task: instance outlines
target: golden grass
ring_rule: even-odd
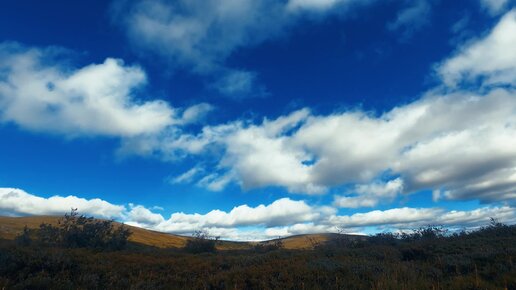
[[[129,237],[129,241],[149,246],[161,248],[177,248],[184,247],[188,238],[188,237],[181,236],[164,233],[153,231],[131,226],[126,226],[129,227],[133,234]],[[40,224],[43,223],[57,224],[60,217],[52,216],[33,216],[29,217],[0,217],[0,238],[7,239],[13,239],[22,232],[25,225],[30,229],[35,229],[39,228]],[[119,223],[115,223],[116,225],[120,225]]]
[[[285,249],[313,249],[313,243],[318,243],[322,244],[328,241],[331,235],[328,234],[312,234],[308,235],[300,235],[288,237],[283,239],[283,245]]]
[[[169,234],[126,225],[134,233],[129,237],[129,241],[143,245],[161,248],[181,248],[185,246],[187,240],[192,238],[191,237]],[[25,225],[30,229],[37,229],[43,223],[57,224],[60,217],[52,216],[9,217],[0,217],[0,239],[6,239],[11,240],[21,233]],[[314,234],[310,235],[301,235],[281,238],[285,249],[311,249],[314,242],[319,243],[325,243],[331,236],[331,234]],[[246,242],[220,241],[216,247],[219,250],[239,250],[252,248],[258,242]],[[261,242],[259,243],[266,244],[272,241]]]

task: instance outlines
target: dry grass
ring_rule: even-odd
[[[161,248],[179,248],[185,246],[188,237],[169,234],[153,231],[131,226],[128,226],[133,233],[129,238],[129,241],[149,246]],[[23,230],[24,226],[26,226],[30,229],[35,229],[39,228],[40,224],[43,223],[57,224],[60,217],[52,216],[34,216],[30,217],[0,217],[0,238],[12,240]]]
[[[288,237],[283,239],[283,245],[285,249],[312,249],[315,243],[323,244],[327,242],[330,238],[332,234],[312,234],[308,235],[300,235]]]
[[[128,226],[133,233],[129,238],[129,241],[143,245],[161,248],[181,248],[185,246],[186,242],[190,237],[183,236],[164,233],[131,226]],[[52,216],[11,217],[0,217],[0,238],[11,240],[21,233],[25,225],[30,229],[37,229],[43,223],[57,224],[60,217]],[[312,249],[313,242],[322,243],[326,242],[331,236],[331,234],[316,234],[312,235],[301,235],[283,238],[283,244],[285,249]],[[239,250],[251,248],[258,243],[225,241],[221,241],[216,246],[218,250]]]

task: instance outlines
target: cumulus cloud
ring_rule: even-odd
[[[310,222],[306,223],[301,223],[280,227],[272,227],[265,230],[265,235],[269,237],[285,236],[303,234],[330,232],[363,233],[365,227],[372,228],[374,232],[380,232],[386,230],[410,230],[431,225],[441,225],[452,229],[471,228],[475,228],[486,225],[489,221],[491,217],[497,219],[503,223],[512,224],[516,221],[516,211],[513,207],[507,206],[501,206],[497,207],[484,207],[468,211],[460,210],[446,210],[442,208],[413,208],[407,207],[384,210],[376,210],[368,212],[349,215],[329,215],[323,220],[317,223]]]
[[[119,218],[124,212],[126,208],[122,205],[115,205],[100,199],[96,198],[90,200],[73,196],[52,196],[48,198],[43,198],[26,192],[20,189],[14,188],[0,188],[0,214],[9,216],[28,215],[62,215],[65,213],[70,212],[71,208],[76,208],[80,209],[81,213],[88,214],[103,218]]]
[[[295,201],[288,198],[282,198],[268,205],[260,205],[254,208],[244,205],[234,207],[231,211],[227,212],[219,210],[213,210],[203,215],[197,214],[173,213],[170,218],[163,223],[157,224],[155,228],[165,231],[187,231],[191,232],[196,229],[207,227],[228,228],[241,226],[262,225],[267,227],[283,225],[308,221],[317,220],[322,214],[303,201]]]
[[[190,234],[196,230],[207,229],[212,235],[234,240],[261,240],[273,237],[297,234],[335,232],[345,228],[347,232],[359,232],[366,227],[372,227],[379,231],[383,229],[411,229],[423,226],[440,224],[451,228],[474,227],[485,225],[491,216],[505,223],[516,223],[516,210],[510,206],[484,207],[468,211],[456,210],[447,210],[440,208],[396,208],[383,211],[378,210],[350,215],[338,215],[334,208],[309,205],[306,201],[286,198],[279,199],[267,205],[262,204],[255,207],[244,205],[235,206],[231,211],[213,210],[205,214],[176,212],[171,214],[168,219],[146,207],[132,204],[124,205],[116,205],[97,198],[89,200],[73,196],[53,196],[45,198],[14,188],[0,188],[0,214],[11,216],[38,215],[61,215],[69,211],[71,207],[78,208],[80,213],[97,217],[113,219],[132,225],[154,230],[178,234]]]
[[[145,225],[144,227],[153,225],[158,224],[164,221],[164,217],[160,214],[154,213],[150,210],[140,205],[129,204],[130,209],[127,214],[126,219],[132,223]]]
[[[513,86],[516,82],[516,49],[516,36],[514,32],[516,29],[516,9],[513,9],[506,13],[490,33],[482,38],[464,45],[454,56],[446,60],[437,67],[437,72],[443,80],[445,84],[452,87],[456,87],[462,83],[472,83],[480,79],[483,85],[508,85]]]
[[[515,10],[503,17],[490,34],[467,47],[459,54],[443,63],[441,71],[446,82],[450,75],[463,79],[464,75],[449,73],[469,70],[467,76],[483,74],[488,83],[504,81],[505,87],[493,87],[473,93],[468,90],[447,90],[437,89],[427,92],[421,99],[392,109],[379,115],[358,110],[338,112],[328,115],[314,115],[306,108],[272,120],[266,118],[261,122],[240,120],[221,125],[205,126],[199,134],[183,134],[179,137],[140,140],[143,148],[151,148],[147,153],[177,156],[184,154],[208,156],[212,154],[224,157],[216,160],[208,175],[191,178],[192,182],[219,191],[230,182],[237,182],[245,189],[272,186],[282,186],[294,193],[320,194],[335,186],[364,184],[371,193],[365,195],[365,188],[357,187],[354,195],[337,198],[336,203],[348,207],[374,206],[383,199],[391,201],[396,194],[395,190],[375,195],[374,182],[383,172],[390,172],[399,178],[398,185],[402,185],[404,194],[426,189],[434,190],[434,199],[479,200],[486,202],[514,199],[515,190],[514,175],[516,164],[516,92],[510,87],[512,72],[516,65],[511,59],[514,50],[507,45],[512,39],[506,35],[514,23]],[[477,52],[485,50],[500,52],[490,61]],[[461,63],[460,67],[449,63]],[[488,61],[488,66],[479,65]]]
[[[140,205],[131,204],[125,205],[118,205],[96,198],[90,200],[73,196],[53,196],[46,198],[31,194],[17,188],[0,188],[0,214],[10,216],[39,215],[62,215],[69,212],[71,208],[78,208],[80,213],[101,218],[115,219],[128,224],[166,232],[187,234],[202,228],[230,231],[234,233],[234,228],[249,226],[262,226],[267,227],[280,226],[311,221],[317,221],[327,215],[336,212],[330,208],[309,206],[306,202],[301,200],[297,201],[286,198],[279,199],[267,205],[262,204],[255,207],[251,207],[247,205],[238,205],[228,212],[217,210],[213,210],[205,214],[188,214],[180,212],[171,214],[170,219],[165,219],[162,214],[154,212],[150,209]]]
[[[166,103],[160,100],[139,102],[133,97],[133,90],[146,83],[145,73],[138,66],[127,66],[120,60],[109,58],[102,63],[90,65],[77,69],[48,64],[48,59],[52,57],[50,50],[25,48],[18,44],[6,43],[0,45],[0,70],[2,74],[0,81],[0,120],[15,123],[30,130],[55,132],[70,135],[97,135],[130,136],[145,133],[157,132],[174,123],[174,110]]]
[[[126,138],[134,138],[143,136],[158,135],[166,129],[170,131],[176,128],[197,122],[213,109],[211,105],[204,103],[194,105],[185,109],[174,108],[162,100],[143,101],[136,97],[136,91],[146,84],[146,73],[138,66],[128,66],[121,59],[107,58],[103,63],[93,64],[78,68],[72,66],[63,48],[31,48],[15,43],[0,43],[0,122],[11,122],[30,130],[54,133],[74,137],[99,135]]]
[[[411,229],[423,226],[430,225],[460,226],[467,227],[474,227],[486,224],[490,217],[496,218],[508,223],[513,223],[516,217],[514,208],[506,206],[500,207],[484,207],[469,211],[465,211],[455,210],[447,211],[441,208],[396,208],[383,211],[377,210],[365,213],[359,213],[348,216],[335,216],[330,219],[333,224],[338,224],[345,228],[347,227],[382,226],[387,226],[391,228],[404,229]]]
[[[184,151],[190,154],[202,154],[218,148],[224,155],[213,172],[207,178],[212,182],[223,176],[226,185],[229,177],[246,189],[269,186],[284,186],[292,192],[315,194],[325,192],[327,188],[350,183],[370,183],[383,172],[388,171],[399,175],[399,180],[390,184],[391,188],[382,194],[377,184],[355,188],[357,195],[339,200],[348,206],[370,206],[377,203],[381,198],[392,199],[403,183],[403,192],[409,193],[424,189],[432,189],[442,191],[438,198],[457,199],[479,199],[483,201],[508,200],[514,197],[514,172],[516,164],[516,115],[516,96],[512,90],[499,89],[482,96],[469,93],[457,93],[441,95],[432,93],[420,100],[394,109],[379,116],[357,111],[337,113],[325,116],[312,115],[309,110],[300,110],[274,120],[265,120],[260,124],[241,122],[205,128],[199,135],[182,137],[181,142],[164,143],[164,151]]]

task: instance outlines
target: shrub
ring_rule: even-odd
[[[42,223],[37,231],[37,242],[44,246],[55,246],[69,248],[90,248],[116,250],[122,250],[127,244],[128,239],[131,234],[130,230],[123,225],[115,228],[112,221],[97,220],[92,217],[88,217],[78,214],[77,209],[72,209],[70,213],[65,214],[63,218],[59,220],[58,225],[56,226],[49,224]],[[26,242],[29,233],[24,228],[24,232],[19,237],[20,241]]]
[[[212,238],[206,230],[198,230],[193,233],[193,238],[188,240],[184,248],[187,252],[196,254],[201,253],[212,252],[216,252],[216,244],[219,238],[218,237]]]

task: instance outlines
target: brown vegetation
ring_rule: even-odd
[[[428,227],[419,229],[407,234],[384,233],[369,237],[338,235],[302,236],[251,244],[244,250],[217,251],[211,247],[216,241],[203,233],[185,243],[194,245],[191,252],[188,247],[183,249],[150,247],[134,243],[124,251],[85,246],[81,248],[31,243],[26,243],[25,237],[31,230],[21,228],[16,240],[0,240],[0,289],[330,289],[516,289],[516,226],[507,226],[492,220],[491,224],[474,232],[450,233],[440,227]],[[310,249],[300,250],[284,249],[289,242],[295,245],[311,245]],[[327,239],[321,244],[316,238]]]
[[[183,248],[191,237],[177,235],[164,233],[126,225],[133,234],[128,238],[130,242],[142,245],[160,248]],[[4,217],[0,216],[0,239],[12,240],[24,230],[22,229],[26,226],[30,229],[37,229],[43,223],[56,225],[58,221],[61,217],[55,216],[41,216],[19,217]],[[330,239],[334,234],[314,234],[312,235],[301,235],[282,238],[284,249],[308,249],[312,248],[311,239],[320,243],[324,243]],[[257,243],[253,243],[226,241],[219,241],[216,245],[216,250],[241,250],[253,248]],[[119,226],[119,223],[114,222],[115,226]]]

